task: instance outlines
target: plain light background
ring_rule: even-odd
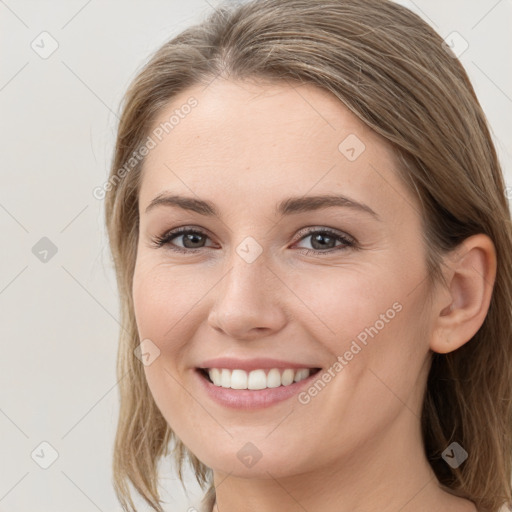
[[[1,248],[0,283],[1,346],[0,369],[0,512],[121,511],[111,485],[111,459],[118,407],[118,395],[115,367],[118,333],[118,297],[103,224],[103,201],[94,198],[92,190],[105,182],[111,160],[120,100],[135,72],[163,42],[207,15],[218,2],[202,0],[101,1],[97,0],[39,1],[0,0],[0,63],[1,167],[0,210]],[[509,188],[512,184],[512,66],[510,60],[512,12],[512,0],[417,0],[400,2],[417,12],[444,37],[456,32],[456,45],[470,45],[459,57],[469,74],[492,129]],[[202,493],[189,472],[187,497],[172,470],[164,471],[161,483],[167,511],[184,512],[201,501]],[[39,466],[51,463],[53,450],[42,442],[50,443],[58,457],[46,470]],[[36,255],[41,247],[49,250],[46,263]],[[46,59],[36,52],[50,51],[52,43],[59,47]],[[140,512],[150,508],[138,501]]]

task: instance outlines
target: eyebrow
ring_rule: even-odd
[[[342,207],[349,208],[355,211],[364,212],[371,215],[377,220],[381,220],[380,216],[366,204],[355,201],[355,200],[342,195],[327,194],[329,195],[301,196],[288,198],[282,201],[276,206],[275,213],[282,216],[334,207]],[[214,204],[208,201],[195,198],[176,195],[171,195],[164,192],[155,197],[146,208],[146,213],[158,206],[165,206],[178,207],[187,210],[192,211],[205,216],[214,216],[220,218],[220,214]]]

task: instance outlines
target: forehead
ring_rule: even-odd
[[[222,190],[225,199],[230,195],[261,200],[263,194],[276,201],[285,195],[334,192],[351,194],[359,200],[371,202],[378,208],[389,207],[390,200],[396,208],[407,194],[395,174],[396,161],[390,145],[361,121],[334,95],[310,84],[301,84],[217,80],[208,86],[196,85],[180,93],[158,114],[151,132],[160,134],[161,140],[153,135],[156,144],[146,157],[140,193],[140,206],[147,205],[155,195],[166,190],[206,196],[217,202],[213,195]],[[194,104],[192,108],[184,106]]]

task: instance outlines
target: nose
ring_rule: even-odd
[[[209,325],[216,330],[233,339],[248,340],[269,336],[283,328],[287,320],[285,309],[282,301],[285,296],[285,287],[274,271],[267,267],[263,257],[259,257],[255,262],[248,263],[234,253],[233,262],[221,281],[214,289],[214,303],[209,313],[208,320]]]

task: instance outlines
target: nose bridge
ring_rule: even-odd
[[[269,262],[267,254],[263,253],[263,249],[254,239],[250,240],[246,239],[234,248],[229,258],[226,272],[216,288],[214,304],[209,315],[209,322],[211,326],[231,337],[242,338],[263,332],[269,333],[282,327],[285,321],[285,315],[280,302],[283,294],[278,291],[280,287],[274,274],[267,266]]]
[[[273,273],[269,270],[268,265],[272,265],[271,256],[268,248],[264,249],[264,242],[259,242],[251,236],[245,236],[236,246],[235,244],[227,255],[227,273],[223,280],[223,293],[226,297],[236,299],[238,295],[240,299],[244,299],[247,304],[252,303],[256,304],[262,301],[265,296],[271,292],[269,285],[272,278],[276,279]]]
[[[262,255],[258,256],[254,261],[247,261],[236,252],[230,256],[229,269],[224,279],[223,296],[227,298],[234,299],[238,298],[246,303],[254,306],[258,303],[271,291],[269,288],[269,278],[272,274],[267,267],[269,259]]]

